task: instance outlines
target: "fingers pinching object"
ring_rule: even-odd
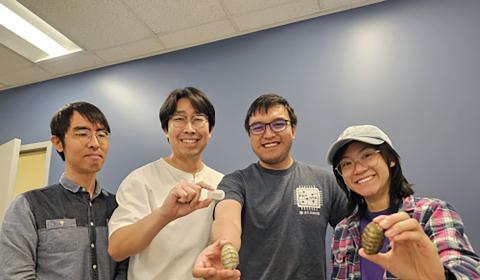
[[[239,257],[238,253],[234,247],[230,244],[227,244],[222,247],[221,254],[221,262],[225,269],[229,269],[233,270],[234,269],[238,266],[239,262]]]
[[[207,198],[210,198],[216,200],[223,200],[225,196],[225,194],[223,190],[214,190],[212,191],[207,191]]]
[[[383,247],[384,239],[385,238],[383,229],[376,223],[370,222],[365,228],[361,236],[361,247],[364,248],[365,253],[370,255],[377,254],[381,249]]]

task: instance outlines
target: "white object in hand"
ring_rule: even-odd
[[[223,190],[214,190],[212,191],[207,191],[207,198],[210,198],[216,200],[223,200],[225,196],[225,194]]]

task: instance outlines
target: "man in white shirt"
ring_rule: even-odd
[[[201,156],[208,143],[215,121],[215,109],[204,93],[193,87],[174,90],[164,101],[159,114],[161,124],[172,151],[170,155],[147,164],[131,172],[120,185],[117,194],[118,207],[110,219],[109,226],[110,237],[108,251],[114,260],[122,260],[130,256],[128,279],[172,279],[179,280],[194,279],[191,272],[196,257],[208,243],[212,220],[213,205],[206,197],[207,190],[214,190],[224,175],[203,164]]]

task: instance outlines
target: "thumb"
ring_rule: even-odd
[[[208,184],[202,181],[195,183],[202,188],[205,189],[210,190],[214,190],[215,188]]]

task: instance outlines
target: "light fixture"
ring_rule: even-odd
[[[0,43],[25,57],[33,62],[37,62],[75,52],[82,50],[71,41],[44,21],[15,0],[0,0]]]

